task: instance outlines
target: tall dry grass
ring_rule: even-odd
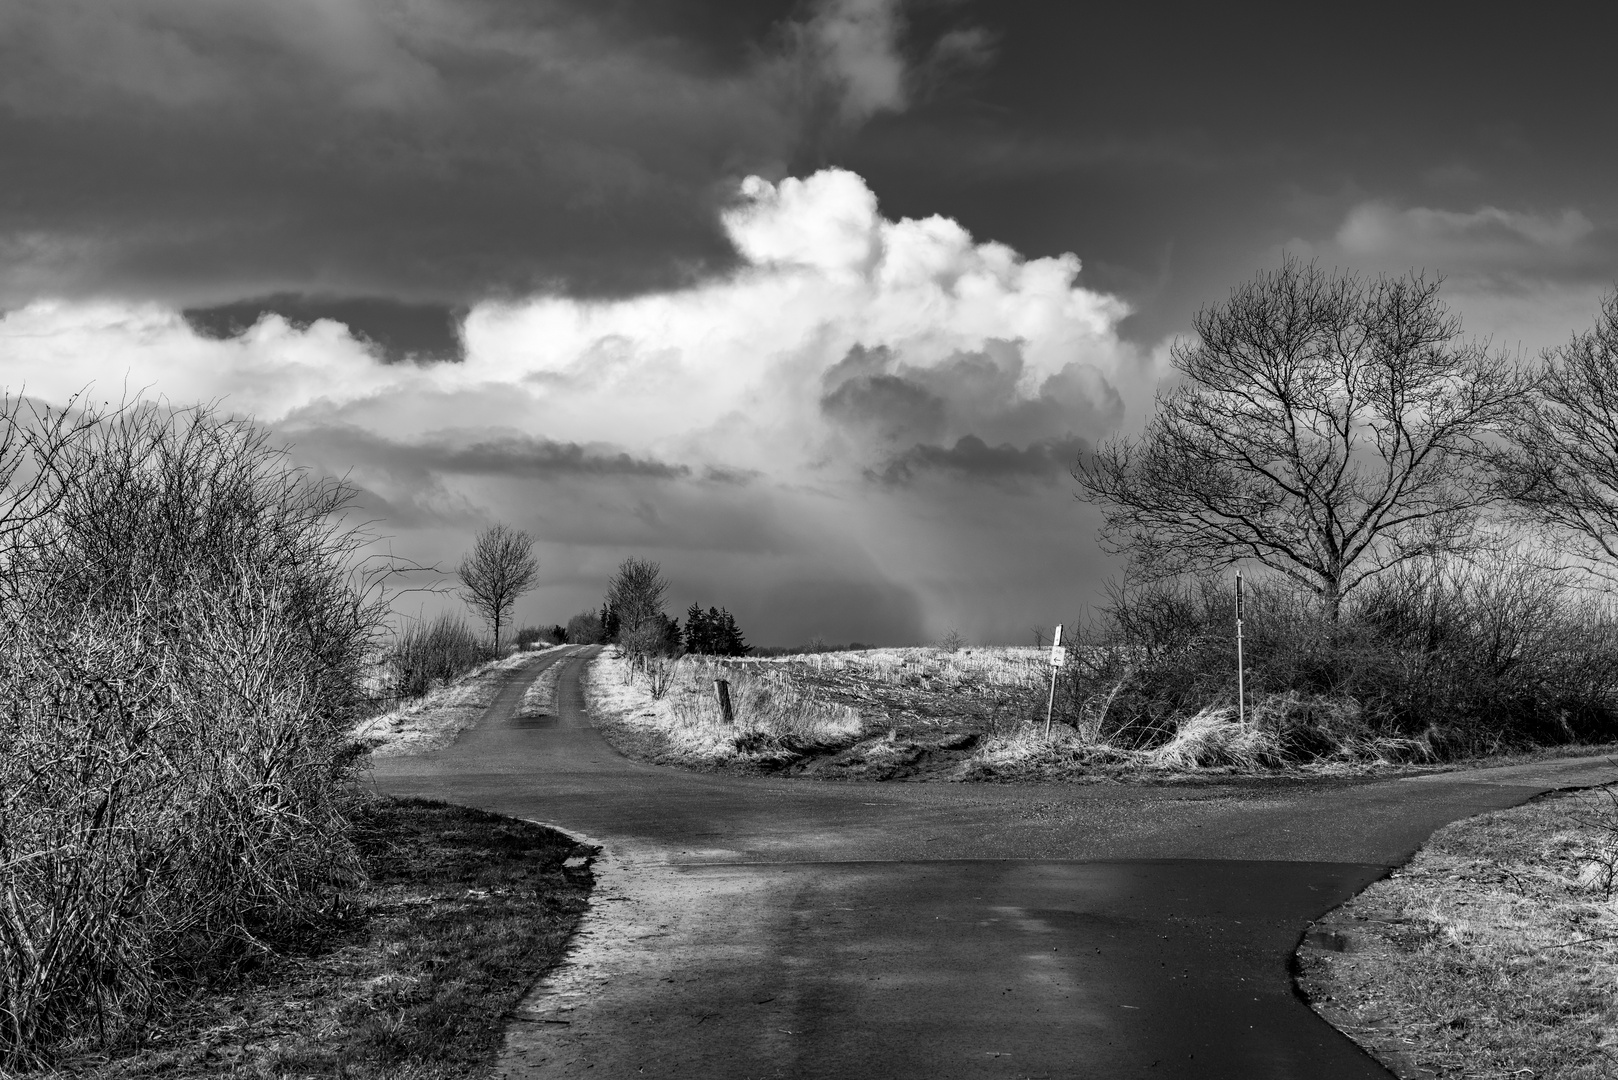
[[[65,1040],[113,1041],[136,1034],[176,981],[227,968],[328,916],[357,867],[346,835],[341,782],[349,766],[344,733],[363,705],[360,684],[379,618],[354,570],[360,536],[340,523],[349,490],[302,474],[254,427],[207,412],[133,408],[51,428],[10,405],[0,423],[31,434],[10,443],[18,474],[38,481],[8,504],[0,556],[0,813],[0,1063],[15,1068],[40,1064]]]
[[[794,680],[789,672],[756,662],[695,655],[634,661],[608,653],[592,664],[589,692],[592,709],[617,723],[656,731],[672,756],[695,762],[747,761],[760,763],[786,761],[808,751],[846,745],[858,740],[863,728],[858,710],[834,702]],[[733,722],[725,722],[713,684],[717,678],[726,680],[733,708]]]

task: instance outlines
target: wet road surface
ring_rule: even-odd
[[[1122,785],[841,783],[721,777],[635,763],[614,752],[585,721],[578,677],[593,648],[548,651],[514,673],[478,725],[442,752],[377,760],[375,782],[385,792],[440,798],[548,823],[603,848],[592,907],[569,963],[529,996],[512,1028],[500,1074],[511,1077],[1385,1077],[1389,1075],[1294,995],[1289,960],[1305,926],[1408,857],[1433,830],[1454,819],[1519,803],[1546,790],[1618,781],[1618,769],[1598,758],[1374,782],[1242,782],[1185,786]],[[553,663],[562,665],[554,714],[520,715],[526,686]]]

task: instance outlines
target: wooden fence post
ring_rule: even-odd
[[[714,687],[716,696],[721,713],[723,722],[728,725],[734,723],[734,714],[727,681],[723,679],[714,679]]]

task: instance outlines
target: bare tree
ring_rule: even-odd
[[[1458,549],[1469,535],[1489,490],[1479,471],[1483,440],[1500,425],[1524,390],[1517,366],[1482,343],[1462,342],[1460,321],[1438,300],[1439,283],[1420,276],[1368,279],[1291,259],[1235,289],[1227,303],[1200,311],[1195,321],[1196,339],[1177,342],[1172,354],[1180,385],[1158,395],[1157,410],[1140,438],[1114,438],[1074,468],[1082,497],[1100,503],[1105,515],[1104,542],[1154,578],[1251,559],[1296,580],[1318,595],[1333,618],[1345,596],[1367,579],[1405,560]]]
[[[538,563],[532,551],[534,541],[528,533],[497,524],[480,532],[471,551],[462,559],[457,572],[463,586],[463,599],[477,614],[491,624],[495,648],[499,649],[502,624],[518,598],[534,587],[538,574]]]
[[[668,584],[661,576],[660,564],[633,556],[623,560],[610,581],[604,601],[604,609],[618,625],[617,638],[630,654],[636,656],[662,652],[670,626],[662,607]]]
[[[1496,457],[1502,491],[1523,517],[1552,527],[1573,541],[1576,552],[1590,561],[1599,574],[1618,577],[1618,567],[1603,567],[1602,563],[1618,563],[1618,295],[1605,297],[1595,327],[1544,353],[1543,371],[1513,420],[1511,445]]]

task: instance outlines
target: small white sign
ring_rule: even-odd
[[[1053,667],[1060,667],[1064,665],[1066,649],[1061,646],[1053,646],[1051,651],[1050,662]]]

